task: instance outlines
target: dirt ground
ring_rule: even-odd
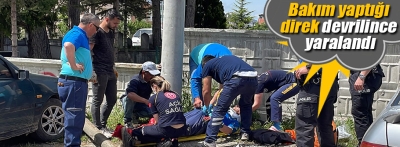
[[[20,137],[15,137],[7,140],[1,141],[0,142],[0,147],[64,147],[63,140],[61,139],[51,142],[39,142],[32,139],[26,136],[18,136]],[[224,138],[219,138],[217,147],[232,147],[247,146],[251,146],[255,147],[260,146],[262,145],[258,145],[252,142],[238,142],[238,140],[234,137],[226,137]],[[201,147],[203,142],[202,140],[197,140],[199,141],[194,141],[184,142],[180,143],[180,147]],[[94,144],[88,141],[83,141],[81,147],[96,147]],[[273,146],[276,147],[293,147],[296,145],[292,145],[290,146]]]
[[[27,136],[23,135],[21,136],[15,137],[7,140],[1,141],[0,142],[0,147],[64,147],[64,144],[62,139],[56,140],[52,142],[43,142],[37,141]],[[96,147],[93,143],[86,141],[84,143],[83,141],[81,147]]]

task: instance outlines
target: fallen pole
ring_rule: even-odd
[[[117,147],[117,145],[113,143],[113,142],[103,135],[101,131],[91,123],[89,119],[85,118],[85,124],[83,130],[87,136],[91,139],[96,146],[107,147]]]

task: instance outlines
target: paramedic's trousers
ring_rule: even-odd
[[[286,100],[295,95],[298,94],[298,93],[300,89],[297,83],[290,83],[284,85],[278,89],[271,95],[269,99],[270,103],[270,113],[267,114],[271,116],[270,117],[271,121],[275,121],[280,122],[282,121],[282,110],[281,103]]]
[[[365,133],[372,123],[373,122],[372,107],[373,102],[374,94],[380,87],[382,83],[382,76],[376,73],[373,77],[371,74],[369,76],[368,75],[364,81],[364,90],[360,92],[354,89],[354,85],[356,80],[357,80],[359,74],[355,73],[350,76],[349,80],[351,97],[352,99],[352,113],[354,120],[356,136],[360,144]]]
[[[250,130],[252,115],[252,101],[258,83],[257,81],[257,77],[233,77],[233,78],[223,83],[223,88],[218,99],[216,106],[213,107],[212,117],[208,124],[206,132],[207,137],[206,137],[205,141],[209,143],[214,143],[217,139],[217,135],[222,124],[223,119],[229,108],[231,104],[238,95],[240,95],[239,105],[241,112],[241,131],[244,133],[250,134]]]
[[[310,147],[314,146],[314,128],[316,127],[319,132],[320,144],[321,147],[335,147],[334,137],[332,129],[332,124],[334,113],[334,108],[333,104],[337,101],[337,94],[339,87],[338,82],[339,81],[335,80],[328,95],[319,117],[318,117],[318,105],[320,89],[320,76],[315,75],[310,79],[308,83],[300,87],[300,91],[298,95],[297,101],[296,116],[295,124],[296,140],[296,147]]]
[[[188,132],[188,126],[186,125],[182,127],[177,129],[169,126],[165,127],[161,127],[158,125],[151,125],[149,126],[145,126],[141,128],[134,129],[132,132],[132,136],[134,136],[143,144],[148,143],[152,143],[156,142],[157,143],[161,141],[163,140],[161,139],[172,139],[184,136],[186,136]]]
[[[85,109],[88,92],[88,86],[87,82],[71,80],[68,80],[60,78],[58,81],[59,82],[58,91],[60,99],[62,103],[62,107],[64,111],[64,123],[65,135],[64,141],[65,147],[79,147],[82,141],[80,140],[84,125],[85,119]]]

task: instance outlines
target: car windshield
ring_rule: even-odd
[[[147,35],[151,35],[152,34],[152,30],[138,30],[133,36],[133,37],[137,37],[140,38],[140,36],[144,33],[149,34]]]

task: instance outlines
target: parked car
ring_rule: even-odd
[[[57,78],[53,76],[44,75],[29,73],[29,71],[20,69],[5,58],[0,55],[0,141],[26,134],[40,141],[49,141],[60,138],[64,135],[64,113],[62,109],[57,90]]]
[[[393,146],[400,147],[400,141],[397,140],[400,135],[400,96],[399,92],[400,90],[398,90],[394,95],[392,99],[389,102],[386,107],[375,120],[368,130],[367,131],[364,136],[362,142],[360,146],[363,147],[384,147]]]
[[[143,28],[141,29],[140,29],[136,32],[135,33],[132,37],[132,46],[141,46],[141,35],[144,33],[148,34],[150,37],[152,34],[152,28]],[[162,29],[161,31],[161,37],[162,35]],[[151,40],[150,42],[152,42]]]
[[[133,36],[132,37],[132,46],[141,46],[141,35],[144,33],[148,34],[149,36],[152,35],[152,28],[144,28],[137,30]]]

